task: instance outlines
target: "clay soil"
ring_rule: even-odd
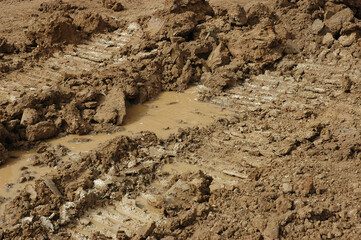
[[[0,0],[0,165],[10,161],[11,151],[37,149],[34,164],[52,168],[53,172],[30,183],[11,198],[0,197],[0,239],[269,239],[359,239],[361,235],[361,107],[361,61],[361,3],[357,0],[279,0],[275,1],[211,0],[101,0],[62,1],[20,0]],[[161,138],[150,129],[130,136],[119,136],[100,145],[91,152],[80,154],[71,161],[65,160],[70,150],[63,146],[52,146],[47,140],[72,134],[81,135],[120,132],[130,106],[147,102],[165,91],[183,91],[192,85],[203,85],[197,99],[223,107],[230,115],[214,115],[215,121],[211,124],[182,129],[181,121],[177,133]]]

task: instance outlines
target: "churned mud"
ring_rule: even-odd
[[[60,156],[62,161],[72,161],[77,158],[80,153],[88,153],[102,143],[112,139],[118,136],[131,136],[142,131],[151,131],[164,138],[177,132],[179,126],[185,127],[205,126],[213,121],[217,117],[223,116],[224,117],[233,113],[219,106],[203,102],[197,101],[197,94],[201,87],[191,87],[183,93],[169,92],[162,93],[155,99],[141,105],[133,105],[127,111],[127,115],[124,121],[123,128],[119,132],[113,133],[103,133],[84,136],[74,135],[70,135],[58,139],[46,141],[48,145],[64,151],[64,156]],[[38,159],[42,157],[42,151],[41,146],[38,150],[22,151],[16,151],[10,152],[10,160],[0,168],[0,181],[2,188],[0,191],[1,196],[10,200],[25,185],[33,182],[53,170],[50,166],[34,166],[39,164]]]
[[[166,0],[144,1],[111,0],[93,1],[24,1],[2,0],[0,17],[0,239],[310,239],[358,239],[361,234],[360,129],[361,3],[351,0],[282,0],[272,1]]]

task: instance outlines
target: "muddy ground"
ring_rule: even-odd
[[[6,163],[14,150],[37,149],[36,164],[54,168],[53,172],[28,185],[11,198],[0,197],[4,210],[0,219],[0,239],[358,239],[361,234],[361,175],[360,107],[361,5],[357,0],[333,0],[221,1],[217,0],[93,1],[24,1],[2,0],[0,17],[0,164]],[[165,91],[183,91],[193,84],[205,86],[199,93],[198,100],[220,105],[234,116],[215,115],[216,120],[208,126],[180,128],[176,134],[161,138],[150,131],[118,137],[102,144],[90,153],[82,153],[74,161],[64,161],[68,153],[66,147],[49,145],[45,140],[72,134],[112,133],[120,131],[130,106],[147,102]]]

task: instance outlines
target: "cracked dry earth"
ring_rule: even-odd
[[[0,70],[0,181],[4,186],[0,186],[0,239],[302,239],[358,239],[361,234],[361,173],[360,106],[361,6],[358,1],[347,0],[209,1],[202,0],[110,1],[21,1],[5,0],[0,2],[9,11],[1,13]]]

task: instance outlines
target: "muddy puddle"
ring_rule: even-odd
[[[197,101],[197,94],[202,86],[196,86],[190,88],[183,93],[169,92],[162,93],[155,99],[144,104],[131,106],[127,111],[127,116],[124,121],[124,129],[120,132],[109,134],[102,134],[81,136],[71,135],[62,138],[50,140],[47,142],[55,146],[60,144],[72,150],[68,155],[73,157],[81,153],[85,153],[97,148],[98,145],[115,137],[122,135],[130,136],[141,131],[151,131],[157,134],[159,137],[164,138],[175,132],[180,128],[205,125],[211,123],[214,119],[228,115],[230,112],[225,111],[219,106],[207,103]],[[0,197],[9,199],[17,194],[15,193],[36,179],[51,171],[53,168],[33,166],[31,165],[36,155],[35,149],[31,151],[25,152],[18,151],[10,153],[12,159],[0,168]],[[26,180],[23,184],[21,182],[25,176]]]

